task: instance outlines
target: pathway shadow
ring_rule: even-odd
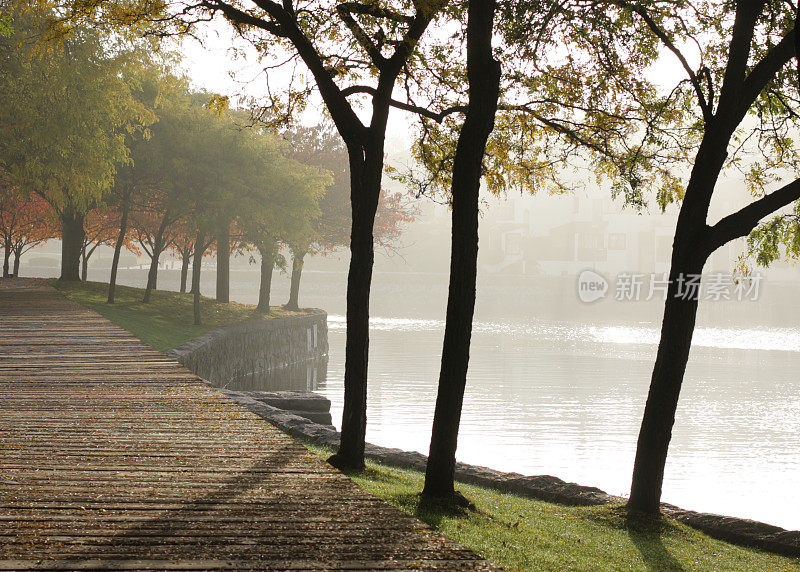
[[[385,513],[366,505],[352,520],[374,528],[374,542],[366,546],[357,526],[351,544],[347,539],[350,519],[340,512],[343,505],[337,496],[341,485],[334,482],[329,485],[316,485],[313,490],[305,487],[302,473],[285,473],[286,483],[273,487],[264,486],[267,480],[275,481],[275,473],[298,459],[297,446],[290,444],[269,452],[250,467],[225,480],[217,479],[209,486],[210,492],[195,498],[189,498],[179,506],[159,511],[158,515],[135,522],[124,522],[118,533],[102,538],[91,538],[81,549],[64,554],[57,560],[68,559],[72,563],[96,564],[121,558],[151,560],[257,561],[261,559],[298,560],[308,563],[327,563],[359,557],[366,561],[404,560],[416,552],[405,528],[387,520]],[[336,550],[328,543],[316,543],[312,540],[326,527],[338,536],[344,535]],[[209,531],[209,521],[215,524],[219,527],[213,526],[213,537],[203,538]],[[258,507],[261,501],[275,502],[271,508]],[[294,505],[283,512],[280,506],[283,502]],[[224,520],[231,517],[238,521],[234,525]],[[235,510],[230,508],[231,502],[239,505]],[[253,489],[264,488],[253,495]],[[330,517],[321,522],[319,517]]]

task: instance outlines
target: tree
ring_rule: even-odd
[[[313,222],[320,214],[318,202],[326,185],[331,182],[329,173],[314,166],[304,164],[294,159],[271,138],[262,133],[255,133],[250,151],[255,156],[246,159],[249,164],[259,165],[258,169],[251,170],[247,185],[248,190],[239,202],[240,213],[238,219],[243,242],[250,244],[258,250],[261,260],[261,278],[257,311],[261,313],[269,313],[272,275],[274,266],[285,267],[285,259],[280,252],[280,244],[298,244],[311,234]]]
[[[3,271],[3,277],[7,277],[11,274],[18,275],[21,258],[24,253],[47,240],[56,236],[55,222],[52,210],[49,205],[40,197],[36,195],[26,197],[17,189],[11,186],[6,178],[0,178],[0,243],[4,248]],[[10,261],[12,253],[14,256],[12,271]]]
[[[220,216],[217,223],[216,241],[217,265],[216,297],[217,301],[226,303],[230,301],[230,256],[232,251],[231,236],[231,221],[224,216]]]
[[[469,348],[475,299],[479,209],[478,192],[482,176],[488,191],[499,194],[510,188],[532,191],[548,186],[560,192],[570,189],[562,172],[573,165],[594,170],[599,178],[615,176],[617,190],[633,205],[643,205],[634,188],[665,186],[657,196],[665,196],[675,178],[663,166],[673,158],[659,156],[660,116],[672,112],[670,98],[654,103],[651,86],[635,74],[655,59],[649,44],[629,41],[624,17],[595,10],[593,5],[582,8],[564,3],[545,6],[538,2],[504,2],[496,33],[498,45],[493,51],[489,46],[492,7],[469,5],[470,17],[479,19],[483,49],[469,48],[471,29],[475,46],[476,30],[467,25],[468,96],[463,95],[463,76],[449,60],[434,76],[443,78],[429,95],[429,107],[414,106],[422,119],[421,134],[415,147],[415,156],[428,172],[422,179],[412,172],[395,176],[417,187],[419,194],[445,192],[452,207],[453,231],[450,284],[438,395],[423,496],[463,503],[454,489],[455,455],[469,360]],[[503,69],[502,90],[496,86],[493,68]],[[468,119],[460,127],[456,117],[465,111]],[[453,35],[451,45],[459,46],[463,36]],[[442,66],[442,59],[434,56],[425,60]],[[617,73],[623,63],[630,69],[626,74]],[[638,144],[630,145],[634,134],[640,137]],[[468,71],[481,65],[482,73]]]
[[[0,68],[0,98],[5,103],[0,108],[0,164],[9,174],[12,183],[26,193],[35,192],[51,204],[60,217],[62,225],[62,280],[80,280],[79,263],[84,237],[83,224],[86,213],[101,204],[113,181],[115,166],[127,160],[127,150],[120,134],[134,124],[146,121],[146,112],[132,98],[123,73],[127,64],[141,55],[122,42],[105,38],[96,30],[85,27],[75,28],[70,35],[42,43],[54,14],[49,9],[25,6],[14,2],[8,4],[7,13],[11,17],[12,34],[0,37]]]
[[[329,171],[333,176],[333,182],[326,187],[319,203],[319,215],[312,220],[305,233],[295,231],[292,238],[288,244],[292,254],[290,296],[285,308],[292,310],[299,310],[299,290],[305,256],[332,253],[349,244],[352,221],[349,199],[349,174],[347,150],[331,124],[321,123],[312,127],[296,127],[282,135],[290,144],[293,157],[302,163]],[[391,248],[399,238],[404,224],[412,222],[415,212],[408,205],[401,193],[390,193],[381,188],[373,231],[375,245]]]
[[[484,156],[488,139],[493,130],[499,95],[501,72],[500,63],[493,57],[491,44],[496,4],[494,0],[469,0],[467,30],[467,73],[469,80],[469,103],[453,161],[452,184],[452,250],[447,311],[442,360],[429,456],[427,463],[423,496],[451,500],[455,498],[454,482],[455,456],[466,378],[475,300],[475,287],[477,275],[479,192]]]
[[[99,246],[114,244],[117,238],[120,222],[116,212],[110,209],[102,208],[91,211],[84,217],[84,238],[81,253],[81,280],[86,282],[88,271],[88,262],[92,255]]]
[[[118,205],[120,212],[119,228],[114,246],[107,298],[107,303],[111,304],[115,303],[115,297],[116,285],[119,263],[122,249],[126,242],[130,242],[129,237],[129,219],[132,195],[133,190],[130,185],[116,181],[115,188],[119,190],[115,195],[118,200]]]
[[[152,154],[153,146],[150,142],[152,132],[143,124],[140,129],[133,130],[125,134],[126,144],[130,151],[129,161],[117,166],[115,179],[108,201],[120,214],[119,229],[114,247],[109,283],[107,303],[113,304],[115,300],[115,291],[119,260],[123,246],[130,245],[130,217],[134,199],[141,194],[146,194],[150,188],[158,185],[159,177]],[[164,100],[170,101],[180,97],[185,90],[182,82],[167,72],[160,66],[152,65],[135,70],[135,79],[132,83],[132,94],[144,107],[154,114],[157,122]],[[159,152],[165,149],[155,149]]]
[[[156,110],[158,120],[151,128],[151,138],[142,146],[143,151],[137,161],[148,172],[146,186],[141,187],[135,198],[134,226],[143,248],[151,258],[150,268],[143,301],[148,303],[157,285],[158,266],[161,255],[171,242],[174,226],[182,220],[190,227],[192,236],[196,238],[198,229],[202,231],[204,245],[213,223],[210,212],[221,210],[226,194],[224,190],[238,185],[240,163],[225,162],[225,158],[235,157],[237,148],[234,139],[237,134],[231,123],[215,113],[206,106],[210,98],[208,94],[187,92],[181,83],[174,85],[167,84]],[[206,247],[197,259],[202,260]]]
[[[762,219],[800,198],[800,178],[767,193],[763,186],[780,172],[798,174],[797,156],[786,131],[796,127],[797,109],[795,71],[788,66],[796,54],[795,15],[790,5],[760,1],[739,1],[725,4],[648,5],[614,2],[642,23],[643,32],[659,40],[680,62],[687,76],[683,83],[690,90],[683,101],[697,112],[696,120],[681,131],[681,138],[695,149],[692,168],[682,197],[673,246],[668,289],[659,345],[638,440],[628,509],[658,513],[664,469],[681,388],[690,350],[699,297],[683,292],[681,286],[687,277],[700,274],[710,254],[731,240],[748,235]],[[761,197],[712,225],[708,223],[709,208],[720,174],[728,166],[745,169],[750,184],[761,189]],[[693,70],[680,46],[699,45],[701,61],[699,71]],[[762,160],[751,161],[743,168],[741,154],[752,139]],[[752,112],[754,120],[745,119]]]
[[[177,254],[181,258],[180,292],[185,294],[187,286],[188,271],[193,253],[194,243],[194,237],[189,227],[184,223],[178,222],[173,229],[173,236],[168,248]]]
[[[154,195],[150,195],[148,199],[155,199],[139,205],[148,205],[135,212],[131,219],[131,228],[133,238],[141,249],[150,257],[150,264],[148,272],[148,277],[143,298],[143,303],[150,303],[153,290],[157,289],[158,267],[161,253],[165,250],[166,246],[171,240],[170,230],[173,223],[178,220],[174,210],[166,208],[161,215],[157,214],[163,201],[170,200],[159,192]]]

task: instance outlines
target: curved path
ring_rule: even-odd
[[[21,279],[0,284],[0,569],[210,569],[363,570],[410,569],[487,570],[496,568],[414,519],[368,494],[282,433],[210,387],[186,369],[92,311],[71,303],[50,287]]]

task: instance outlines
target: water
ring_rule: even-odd
[[[574,277],[560,279],[499,277],[481,280],[458,454],[460,461],[528,474],[549,474],[624,496],[628,490],[637,434],[659,334],[661,303],[606,301],[587,306],[576,300]],[[682,395],[665,475],[663,500],[685,508],[751,518],[800,530],[800,453],[796,445],[800,426],[800,328],[796,327],[800,313],[791,301],[796,287],[764,284],[760,302],[703,302]],[[427,453],[442,341],[447,276],[426,274],[376,274],[373,289],[367,439],[373,443]],[[300,303],[329,310],[330,359],[327,372],[312,387],[332,400],[335,424],[339,422],[343,397],[345,276],[339,273],[305,272]],[[232,275],[232,298],[251,303],[257,299],[257,272],[241,271]],[[284,300],[288,291],[288,279],[275,273],[274,304]],[[122,283],[143,285],[144,271],[122,272]],[[160,275],[160,287],[176,287],[178,272],[166,271]],[[213,274],[204,275],[204,292],[213,292]],[[298,389],[309,386],[305,370],[298,375]],[[106,271],[96,271],[89,279],[106,280]]]

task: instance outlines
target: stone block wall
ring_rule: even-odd
[[[225,386],[234,380],[249,376],[260,376],[271,370],[321,358],[328,355],[327,314],[323,310],[311,309],[308,314],[290,317],[269,319],[255,318],[209,331],[204,335],[166,352],[197,375],[218,386]]]

